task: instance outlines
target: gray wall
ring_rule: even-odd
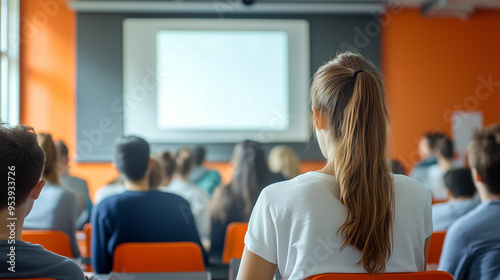
[[[123,107],[122,30],[122,21],[126,18],[132,17],[143,18],[217,18],[218,14],[202,15],[131,14],[109,13],[78,13],[77,18],[77,160],[96,162],[112,160],[112,147],[115,139],[123,134]],[[379,32],[380,28],[374,16],[370,15],[292,15],[288,16],[268,15],[235,15],[225,14],[223,18],[274,18],[307,19],[310,24],[310,46],[311,76],[325,62],[334,57],[338,51],[345,50],[350,47],[359,51],[366,57],[379,65],[380,60],[379,43]],[[207,144],[207,161],[226,161],[230,159],[234,144]],[[289,143],[302,159],[321,159],[322,155],[316,143],[313,139],[310,143]],[[153,151],[161,149],[173,150],[186,145],[179,144],[152,144]]]

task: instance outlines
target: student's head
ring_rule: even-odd
[[[449,195],[453,198],[460,198],[471,197],[475,195],[476,189],[472,177],[471,170],[463,168],[458,169],[453,169],[446,172],[443,177],[445,185],[449,192]]]
[[[421,138],[419,142],[419,146],[418,148],[420,156],[423,160],[434,154],[438,141],[447,136],[443,133],[439,132],[429,132],[424,134]]]
[[[351,245],[362,252],[360,263],[366,271],[371,273],[384,271],[386,261],[391,251],[391,235],[393,215],[392,211],[394,195],[393,181],[388,160],[386,156],[387,137],[389,132],[388,115],[380,72],[373,64],[358,54],[347,52],[339,55],[318,69],[314,76],[311,87],[311,99],[316,135],[322,151],[327,159],[327,169],[333,174],[336,181],[335,188],[339,188],[339,199],[345,206],[348,214],[346,222],[340,227],[339,232],[345,240],[344,246]]]
[[[454,154],[454,145],[452,140],[445,136],[437,140],[435,146],[435,152],[436,156],[438,159],[442,159],[450,161],[453,160]]]
[[[392,161],[391,159],[391,166],[392,172],[393,174],[397,174],[406,175],[406,171],[403,165],[397,160],[393,159]]]
[[[194,152],[195,165],[197,166],[201,166],[203,163],[205,159],[206,150],[205,149],[203,146],[198,146],[194,149],[193,154]]]
[[[158,189],[161,185],[164,180],[164,175],[161,164],[158,159],[153,156],[152,158],[153,164],[153,166],[149,175],[149,185],[151,189]]]
[[[500,195],[500,124],[496,124],[482,129],[476,130],[468,147],[468,154],[470,165],[473,171],[473,177],[476,184],[479,188],[481,188],[489,194],[496,195]]]
[[[281,173],[286,179],[290,179],[295,177],[300,174],[300,161],[298,157],[294,151],[289,147],[285,145],[279,145],[272,148],[269,154],[268,159],[269,167],[272,172],[277,173]]]
[[[45,162],[45,166],[42,177],[48,182],[54,185],[60,185],[59,169],[58,164],[58,160],[59,156],[51,134],[45,133],[39,133],[37,137],[38,139],[38,143],[45,153],[46,158]]]
[[[176,174],[182,178],[188,178],[189,175],[194,167],[195,162],[194,161],[194,155],[191,149],[187,148],[182,148],[176,153],[175,160],[175,174]]]
[[[124,176],[126,180],[134,182],[144,179],[148,170],[150,159],[150,148],[148,142],[141,138],[136,136],[126,136],[118,138],[114,146],[114,164],[119,172]]]
[[[171,181],[173,176],[176,169],[176,165],[174,156],[169,152],[167,151],[161,151],[157,156],[157,158],[159,162],[162,169],[163,175],[163,182],[160,184],[163,186],[167,186],[170,182]]]
[[[59,140],[58,139],[55,143],[55,145],[59,155],[59,163],[62,165],[68,165],[69,161],[69,152],[68,148],[64,142],[65,141]]]
[[[29,213],[34,201],[38,196],[45,182],[41,178],[44,169],[45,155],[41,147],[38,145],[37,136],[31,127],[20,125],[11,127],[4,125],[0,125],[0,185],[1,189],[0,198],[0,211],[5,210],[8,206],[9,198],[9,191],[13,191],[15,196],[16,209],[28,202],[26,215]]]

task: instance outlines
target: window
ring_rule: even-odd
[[[2,123],[19,124],[19,44],[20,0],[0,0],[0,119]]]

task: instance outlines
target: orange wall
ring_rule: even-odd
[[[418,158],[416,142],[423,133],[437,128],[451,134],[450,111],[455,110],[482,110],[485,125],[500,121],[500,83],[489,92],[485,87],[481,87],[480,76],[487,80],[490,75],[493,81],[500,82],[500,16],[500,10],[492,11],[478,11],[466,21],[454,19],[422,18],[418,10],[406,10],[396,15],[389,11],[391,19],[381,34],[382,66],[386,81],[387,96],[391,117],[394,142],[393,155],[408,167]]]
[[[456,104],[461,104],[470,99],[479,83],[478,76],[487,77],[491,74],[494,81],[500,81],[500,37],[500,11],[481,11],[466,21],[451,19],[423,19],[416,10],[406,10],[398,14],[389,12],[391,19],[382,31],[382,60],[392,121],[394,140],[393,155],[407,165],[414,160],[415,142],[423,132],[437,128],[450,132],[450,122],[442,116]],[[63,4],[63,0],[46,2],[59,4],[48,7],[39,6],[46,1],[21,1],[21,59],[20,63],[21,77],[21,123],[31,125],[38,131],[50,131],[56,138],[65,140],[72,151],[76,143],[75,117],[76,37],[76,15]],[[80,163],[72,162],[73,173],[88,179],[92,194],[98,188],[117,175],[111,164]],[[500,96],[497,91],[485,100],[481,100],[477,108],[484,112],[485,123],[499,122]],[[211,163],[210,166],[220,169],[225,181],[230,177],[230,170],[225,163]],[[303,171],[321,168],[322,162],[304,162],[302,166]]]

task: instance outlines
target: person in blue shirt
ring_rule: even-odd
[[[114,148],[114,164],[123,177],[126,191],[124,193],[109,197],[100,202],[95,208],[91,219],[92,227],[91,263],[97,274],[108,274],[112,269],[114,249],[120,244],[130,242],[181,242],[188,241],[197,243],[203,249],[192,214],[189,203],[180,196],[151,189],[149,183],[149,176],[154,166],[154,162],[150,157],[150,145],[143,139],[135,136],[119,137]]]
[[[194,152],[195,165],[189,176],[189,181],[194,184],[198,186],[201,190],[205,191],[210,197],[212,196],[214,191],[221,183],[221,175],[215,170],[208,169],[202,166],[205,160],[205,156],[206,152],[204,147],[199,146],[194,149],[193,154]]]
[[[449,197],[449,201],[442,203],[434,204],[432,207],[432,218],[434,231],[446,231],[457,219],[466,214],[477,206],[478,202],[474,197],[476,190],[470,169],[460,168],[458,169],[452,169],[444,174],[444,181],[445,183],[447,196]]]
[[[481,200],[481,204],[455,222],[447,232],[438,269],[446,271],[453,275],[454,279],[459,280],[500,280],[500,150],[500,125],[496,124],[475,132],[468,148],[468,154],[473,178]]]

